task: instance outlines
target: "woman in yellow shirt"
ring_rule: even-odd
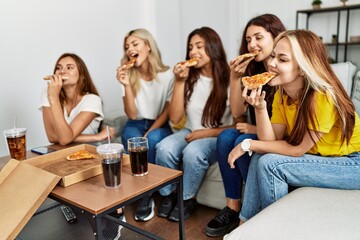
[[[229,156],[228,160],[230,167],[234,167],[234,161],[246,152],[256,152],[251,160],[240,218],[242,223],[251,218],[260,210],[281,198],[288,193],[288,186],[305,186],[344,189],[360,189],[360,120],[348,95],[327,61],[328,57],[326,48],[318,36],[307,30],[294,30],[282,32],[275,40],[275,44],[268,63],[269,71],[277,75],[267,84],[279,87],[274,97],[271,120],[269,119],[266,107],[265,94],[261,89],[252,90],[250,94],[244,89],[243,96],[249,104],[254,105],[257,122],[258,136],[259,140],[245,140],[233,149]]]

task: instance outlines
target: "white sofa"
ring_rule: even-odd
[[[219,209],[225,208],[226,204],[225,193],[222,178],[217,162],[209,167],[208,171],[196,197],[198,203],[211,207]],[[354,65],[349,62],[341,63],[333,64],[332,66],[335,72],[339,77],[345,88],[350,95],[353,83],[352,84],[356,69]],[[104,124],[115,127],[116,133],[116,137],[115,142],[121,142],[120,136],[121,130],[125,123],[128,118],[124,115],[120,116],[112,113],[113,114],[107,114],[104,120]],[[354,89],[353,99],[357,107],[358,115],[360,111],[360,82]],[[358,77],[360,77],[360,73],[358,73]]]

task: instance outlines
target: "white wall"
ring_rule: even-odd
[[[311,0],[305,1],[296,0],[291,1],[275,0],[271,1],[255,0],[136,0],[129,1],[117,0],[96,1],[92,0],[64,0],[60,1],[38,0],[0,0],[0,77],[1,83],[0,94],[1,98],[0,105],[0,131],[13,127],[13,117],[17,116],[17,126],[27,128],[27,149],[48,144],[43,126],[41,113],[38,109],[42,89],[46,86],[43,76],[52,73],[54,63],[63,52],[74,52],[83,58],[87,65],[104,102],[104,109],[106,114],[114,114],[123,112],[122,100],[120,96],[120,88],[115,78],[115,71],[122,55],[122,43],[124,34],[134,28],[144,27],[151,31],[155,37],[162,53],[164,62],[171,66],[185,57],[186,38],[192,29],[204,26],[209,26],[215,29],[222,38],[229,59],[237,55],[242,31],[247,21],[258,14],[267,13],[273,13],[279,16],[289,30],[295,27],[295,21],[296,9],[309,9]],[[5,140],[0,137],[0,156],[8,154]],[[323,7],[340,5],[339,0],[327,0]],[[351,57],[359,59],[360,51],[351,52]],[[360,3],[360,0],[352,0],[348,3],[355,4]],[[358,27],[353,27],[352,31],[359,31]],[[359,13],[354,18],[360,19]],[[323,30],[322,25],[318,29]]]

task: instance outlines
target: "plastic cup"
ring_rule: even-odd
[[[129,139],[128,140],[128,149],[130,157],[131,169],[132,175],[135,176],[143,176],[148,174],[148,139],[144,137],[134,137]]]
[[[97,147],[97,152],[100,156],[101,160],[104,179],[105,183],[105,187],[110,188],[116,188],[120,186],[121,182],[122,163],[123,157],[124,148],[122,144],[112,143],[110,144],[104,144]]]
[[[10,154],[12,159],[13,158],[19,160],[25,160],[26,158],[26,128],[12,128],[14,129],[5,130],[3,133],[8,145],[8,149]]]

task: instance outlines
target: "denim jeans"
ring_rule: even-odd
[[[219,164],[220,170],[224,185],[226,197],[233,199],[241,199],[242,184],[246,179],[248,171],[250,160],[250,156],[246,153],[235,161],[235,168],[231,169],[228,163],[228,156],[232,149],[235,147],[245,139],[248,138],[257,140],[257,134],[244,134],[233,128],[230,129],[226,129],[221,132],[217,139],[217,160]]]
[[[141,120],[128,120],[125,125],[122,131],[121,136],[122,142],[124,146],[125,152],[128,153],[127,140],[133,137],[142,137],[148,131],[155,121],[156,120],[152,120],[145,119]],[[158,143],[163,139],[168,136],[172,134],[171,126],[167,123],[160,128],[155,129],[149,132],[147,136],[149,148],[148,153],[148,163],[155,163],[156,145]]]
[[[188,142],[184,139],[191,131],[188,129],[183,129],[178,132],[171,135],[162,140],[157,146],[156,157],[156,164],[159,165],[174,169],[179,169],[179,166],[182,162],[183,174],[183,197],[185,201],[195,196],[200,186],[208,168],[212,163],[216,162],[216,138],[214,137],[200,139]],[[162,196],[168,196],[175,190],[176,186],[174,183],[159,190]]]
[[[360,151],[347,156],[337,157],[327,157],[316,155],[306,154],[300,157],[294,157],[275,154],[255,154],[251,159],[243,203],[240,215],[240,219],[245,221],[251,218],[259,211],[284,196],[288,193],[288,185],[297,186],[315,187],[341,189],[360,189]]]

